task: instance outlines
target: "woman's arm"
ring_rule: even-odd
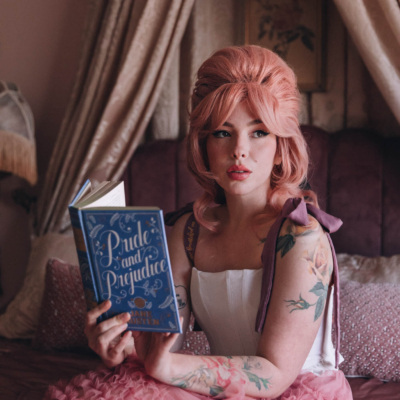
[[[190,262],[187,257],[184,247],[184,230],[186,222],[190,215],[191,214],[185,214],[175,223],[168,238],[168,246],[174,283],[180,317],[183,318],[182,328],[183,334],[179,335],[171,350],[173,352],[181,349],[185,338],[185,336],[189,323],[191,311],[190,302],[190,292],[191,266]]]
[[[333,259],[330,245],[326,234],[317,220],[308,214],[310,224],[304,227],[297,225],[290,220],[286,220],[282,227],[277,241],[276,264],[274,283],[264,329],[259,343],[258,354],[268,359],[280,370],[285,380],[284,387],[288,387],[298,375],[310,351],[321,324],[333,269]]]
[[[224,391],[233,383],[243,384],[246,395],[254,397],[277,397],[291,384],[299,373],[310,350],[320,326],[333,267],[332,256],[328,240],[320,225],[313,217],[309,216],[310,224],[306,227],[297,226],[288,220],[283,224],[277,244],[276,267],[273,289],[265,325],[259,344],[257,355],[253,357],[190,356],[181,354],[170,354],[165,360],[164,368],[153,368],[151,364],[145,367],[150,374],[163,382],[182,387],[202,394],[215,395]],[[167,346],[174,339],[166,337],[160,346]]]
[[[279,395],[275,390],[282,386],[277,384],[281,381],[280,372],[273,364],[263,357],[255,356],[194,356],[175,353],[170,355],[170,367],[165,369],[160,375],[154,377],[163,382],[193,391],[201,394],[215,396],[229,392],[230,389],[234,389],[235,385],[244,387],[245,394],[256,398],[265,397],[275,397]]]

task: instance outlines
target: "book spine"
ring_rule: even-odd
[[[166,260],[168,267],[168,273],[169,279],[172,284],[171,287],[171,291],[173,295],[173,301],[176,312],[176,322],[178,327],[178,331],[181,335],[183,333],[181,324],[179,318],[179,308],[177,302],[177,300],[172,272],[172,269],[169,254],[169,250],[167,242],[167,237],[165,229],[164,219],[163,212],[162,210],[159,210],[160,226],[161,224],[162,234],[162,244],[164,247],[166,256]]]
[[[78,257],[84,292],[88,311],[96,307],[100,302],[93,267],[89,253],[86,239],[85,228],[82,216],[82,212],[78,209],[70,205],[69,210]],[[99,321],[101,321],[103,317],[99,316]]]

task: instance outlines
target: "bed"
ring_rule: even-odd
[[[344,227],[331,236],[340,260],[344,289],[348,286],[352,290],[344,290],[341,301],[345,336],[342,340],[342,354],[350,361],[344,366],[355,399],[382,400],[400,399],[400,377],[399,366],[400,354],[398,337],[400,309],[395,304],[400,297],[399,282],[400,243],[397,238],[400,225],[400,138],[384,138],[373,132],[362,130],[347,130],[330,134],[316,127],[303,126],[302,130],[310,147],[312,165],[309,176],[310,185],[319,195],[321,208],[343,220]],[[29,340],[13,340],[0,338],[0,400],[42,399],[48,385],[94,368],[102,361],[88,350],[68,351],[57,349],[38,350],[43,341],[36,339],[36,346]],[[161,140],[143,145],[136,151],[123,176],[126,188],[127,205],[157,205],[166,212],[180,208],[197,197],[202,192],[185,167],[185,152],[182,142]],[[207,342],[202,332],[197,332],[190,330],[185,346],[197,353],[207,352]],[[377,313],[380,324],[372,323],[379,332],[374,332],[369,335],[355,331],[353,325],[362,327],[367,313],[371,319]],[[354,296],[366,296],[363,311],[353,307]],[[382,299],[385,295],[389,298],[388,302],[381,302],[369,312],[372,297]],[[379,347],[373,350],[367,342],[378,337]],[[384,266],[388,259],[391,263],[391,268]],[[390,326],[386,324],[384,318],[390,319]],[[376,360],[376,368],[371,364],[371,360]],[[392,362],[387,363],[388,356]]]

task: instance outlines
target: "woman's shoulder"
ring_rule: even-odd
[[[193,214],[192,212],[188,212],[177,218],[173,225],[169,235],[169,237],[173,238],[182,237],[184,231],[188,220]]]
[[[293,249],[290,253],[294,252],[298,254],[305,252],[309,252],[313,253],[318,246],[323,246],[329,253],[329,243],[324,230],[318,220],[308,213],[309,224],[305,225],[299,224],[288,218],[286,218],[279,231],[276,244],[276,249],[277,253],[281,252],[282,256],[290,251],[289,250]]]
[[[278,263],[287,263],[291,264],[295,267],[299,261],[304,261],[308,266],[309,272],[319,276],[323,276],[324,280],[329,280],[333,270],[333,265],[332,250],[325,231],[322,226],[316,218],[308,213],[309,223],[303,226],[287,218],[281,227],[277,242],[276,252],[282,256],[278,258]]]
[[[298,235],[303,237],[307,236],[312,237],[316,235],[316,234],[320,234],[323,230],[322,226],[316,218],[310,214],[307,214],[308,220],[308,225],[302,225],[296,222],[289,218],[286,218],[280,229],[280,234],[287,233],[297,237]]]

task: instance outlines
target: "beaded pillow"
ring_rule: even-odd
[[[190,320],[188,329],[186,333],[185,340],[182,347],[182,350],[191,352],[197,355],[210,355],[210,350],[209,343],[205,334],[203,331],[193,331],[195,320],[192,313]]]
[[[354,376],[373,377],[383,380],[400,381],[400,286],[395,284],[367,283],[363,284],[351,281],[341,283],[340,311],[341,335],[341,353],[345,360],[339,367],[346,376]]]
[[[40,349],[47,350],[55,349],[60,350],[71,350],[79,348],[89,349],[86,337],[83,332],[85,324],[86,312],[86,305],[80,273],[79,267],[65,263],[58,259],[49,259],[46,267],[45,284],[45,289],[41,307],[38,327],[33,342],[33,346]]]

